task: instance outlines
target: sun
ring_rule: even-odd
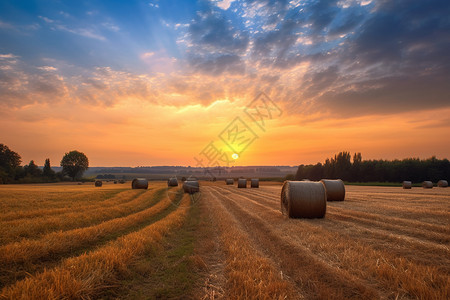
[[[236,160],[237,158],[238,160],[239,156],[237,153],[233,153],[235,154],[232,154],[232,158]]]

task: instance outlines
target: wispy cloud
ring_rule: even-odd
[[[12,24],[4,22],[0,20],[0,28],[5,29],[12,29],[15,27]]]
[[[49,18],[42,16],[37,16],[45,22],[51,24],[55,22],[55,21]]]

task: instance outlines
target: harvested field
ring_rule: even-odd
[[[288,219],[280,213],[280,184],[261,182],[259,189],[241,189],[223,182],[201,182],[201,192],[192,196],[183,192],[181,187],[168,188],[165,182],[149,182],[149,190],[132,190],[129,186],[106,184],[100,189],[90,185],[0,185],[0,265],[1,299],[56,298],[129,298],[265,299],[448,299],[450,288],[450,190],[414,188],[346,186],[346,201],[328,202],[325,219]]]

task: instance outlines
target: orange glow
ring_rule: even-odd
[[[179,107],[154,104],[130,98],[111,107],[79,105],[74,106],[70,103],[60,103],[54,106],[34,104],[20,110],[0,120],[0,127],[6,129],[2,133],[2,141],[22,156],[23,163],[28,163],[32,159],[41,165],[48,156],[54,165],[58,165],[64,153],[74,149],[82,151],[88,155],[91,166],[187,165],[195,166],[194,158],[211,142],[215,142],[218,146],[225,147],[218,134],[237,116],[241,116],[245,121],[245,116],[242,112],[244,100],[233,102],[226,100],[218,100],[208,106],[190,105]],[[450,128],[444,116],[450,115],[450,110],[445,110],[404,113],[390,116],[372,116],[344,119],[332,119],[327,116],[310,121],[299,114],[289,114],[286,110],[281,117],[267,123],[266,132],[259,131],[254,125],[247,121],[259,136],[234,162],[237,165],[292,165],[321,162],[340,151],[361,152],[364,159],[390,159],[410,157],[447,157],[450,146],[450,139],[443,138]]]

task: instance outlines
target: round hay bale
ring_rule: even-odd
[[[234,180],[230,178],[231,179],[227,179],[225,180],[227,185],[233,185],[234,184]]]
[[[448,187],[448,182],[445,180],[439,180],[437,184],[438,187]]]
[[[134,178],[132,182],[132,189],[148,189],[148,180],[144,178]]]
[[[121,184],[124,184],[125,182],[125,180],[124,179],[120,179],[118,182]]]
[[[259,188],[259,179],[251,179],[251,188]]]
[[[183,187],[184,193],[195,194],[193,193],[199,192],[199,182],[195,180],[188,180],[183,183]]]
[[[327,197],[327,201],[344,201],[345,197],[345,186],[342,180],[338,179],[336,180],[322,179],[321,181],[323,184],[325,188]]]
[[[102,181],[98,180],[96,180],[95,183],[95,187],[101,187],[102,185]]]
[[[114,180],[114,184],[117,184],[119,182],[116,180]]]
[[[433,182],[431,181],[423,181],[422,183],[422,187],[425,188],[429,189],[433,188]]]
[[[403,189],[411,189],[412,187],[412,182],[410,181],[403,181],[402,185]]]
[[[243,178],[239,178],[241,179],[238,179],[238,188],[246,188],[247,186],[247,180]]]
[[[82,182],[78,182],[78,185],[82,185],[83,183]]]
[[[326,211],[327,199],[325,187],[321,182],[291,181],[285,181],[282,188],[281,195],[281,212],[291,218],[324,218]]]
[[[169,178],[168,181],[168,186],[178,186],[178,181],[176,177],[172,177],[174,178]]]

